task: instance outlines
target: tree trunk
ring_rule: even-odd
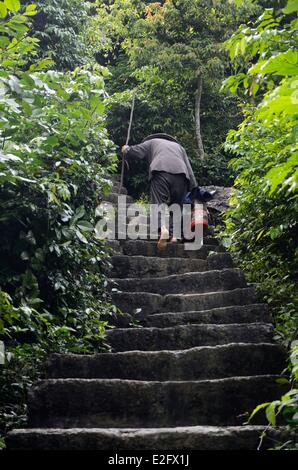
[[[205,155],[202,138],[201,133],[200,111],[201,102],[202,88],[202,75],[198,73],[197,82],[197,88],[195,102],[195,126],[197,143],[198,151],[198,155],[200,159],[200,160],[204,160],[205,156]]]

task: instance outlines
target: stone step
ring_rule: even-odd
[[[163,258],[139,256],[115,255],[109,260],[113,266],[109,272],[110,277],[127,278],[150,278],[156,276],[164,276],[189,272],[200,272],[228,268],[233,268],[233,262],[229,253],[218,253],[208,256],[205,260],[201,259],[188,258]]]
[[[231,324],[254,323],[272,323],[272,318],[269,313],[267,304],[257,304],[239,305],[214,308],[207,310],[172,312],[145,314],[143,312],[135,313],[119,313],[111,315],[106,319],[111,327],[123,328],[127,328],[139,326],[163,328],[171,327],[180,325],[195,324]]]
[[[151,220],[156,222],[157,216],[156,212],[151,210],[150,204],[146,206],[135,201],[134,200],[132,204],[128,199],[121,198],[121,200],[117,199],[117,204],[113,204],[114,208],[117,210],[119,206],[119,201],[121,207],[125,210],[127,217],[127,221],[131,221],[133,220],[143,224],[147,224]],[[214,231],[215,225],[209,220],[208,228],[210,233],[214,234],[215,230]],[[181,217],[184,218],[183,213],[181,213]],[[117,189],[120,187],[116,185]],[[125,194],[121,194],[122,196]]]
[[[184,244],[180,243],[176,245],[169,244],[164,251],[158,253],[157,246],[157,242],[148,240],[129,240],[123,239],[119,240],[117,239],[113,240],[106,239],[105,242],[116,254],[121,254],[125,256],[134,256],[155,257],[161,259],[169,258],[198,259],[205,259],[217,254],[226,255],[226,259],[230,258],[230,263],[232,263],[231,255],[225,251],[223,247],[211,245],[207,244],[209,237],[204,237],[204,244],[199,250],[189,251],[184,249]]]
[[[102,202],[107,202],[114,207],[115,227],[117,232],[124,232],[124,228],[121,224],[118,230],[118,214],[120,208],[123,213],[124,226],[129,224],[132,229],[136,228],[140,226],[146,234],[150,232],[150,223],[151,219],[150,214],[150,210],[134,201],[132,197],[126,194],[126,190],[125,187],[119,195],[118,190],[119,186],[113,186],[112,192],[108,195],[102,197]],[[209,224],[208,228],[204,228],[204,236],[210,236],[213,240],[213,244],[218,244],[218,240],[215,237],[215,225]],[[109,218],[112,219],[112,213]]]
[[[197,380],[221,378],[237,376],[265,375],[272,373],[280,374],[284,367],[285,359],[284,351],[276,345],[268,343],[253,344],[237,343],[225,344],[227,345],[197,347],[192,349],[171,351],[167,350],[159,351],[140,351],[113,353],[103,353],[94,355],[56,354],[52,355],[46,365],[45,372],[47,378],[117,378],[122,379],[163,381],[176,380]]]
[[[151,381],[137,381],[114,379],[52,379],[38,382],[35,386],[30,389],[28,409],[29,427],[83,428],[106,427],[162,427],[204,425],[226,426],[242,424],[257,404],[277,399],[287,390],[287,386],[281,386],[276,383],[277,376],[265,375],[249,377],[237,377],[222,379],[199,381],[169,381],[165,382]],[[256,419],[256,424],[260,423],[261,415]]]
[[[118,328],[107,331],[107,339],[113,351],[130,351],[134,350],[149,351],[157,351],[165,349],[169,350],[186,349],[198,346],[212,346],[234,342],[253,343],[268,342],[272,342],[274,329],[271,323],[250,323],[248,324],[232,324],[222,325],[204,324],[200,325],[196,324],[182,325],[166,328],[147,327],[141,328]]]
[[[175,312],[168,312],[145,316],[142,321],[142,325],[149,327],[155,327],[162,328],[185,324],[204,324],[208,324],[254,323],[256,322],[271,323],[272,319],[269,313],[267,304],[260,304],[255,304],[239,306],[222,307],[201,311]]]
[[[150,230],[147,225],[142,225],[139,227],[131,228],[130,233],[128,230],[128,226],[126,225],[118,228],[116,223],[111,222],[111,224],[107,227],[109,230],[109,238],[113,239],[118,240],[122,243],[126,241],[135,242],[135,241],[157,243],[159,237],[158,237],[157,233],[150,234]],[[219,243],[217,239],[209,235],[207,230],[203,235],[203,244],[212,246],[215,251],[225,251],[224,247],[219,245]],[[183,248],[177,249],[180,254],[184,248],[184,245],[180,240],[178,245],[183,246]],[[169,241],[168,246],[168,251],[172,249],[171,246],[178,246],[171,244]],[[200,248],[197,250],[187,250],[190,251],[198,251]],[[161,256],[165,256],[164,252]],[[138,247],[139,251],[142,248]],[[157,254],[159,257],[160,253]],[[181,254],[178,256],[182,256]]]
[[[9,433],[6,441],[9,450],[103,450],[123,451],[128,450],[166,450],[170,449],[180,451],[199,450],[256,450],[260,442],[260,435],[264,434],[261,450],[264,450],[273,446],[274,442],[282,442],[289,439],[289,430],[281,428],[277,429],[260,426],[232,426],[227,427],[207,426],[190,426],[186,427],[150,428],[145,429],[139,428],[95,428],[91,429],[85,428],[56,429],[52,428],[38,429],[18,429]]]
[[[115,216],[115,220],[113,225],[110,226],[115,228],[115,233],[119,239],[148,239],[148,240],[152,239],[153,241],[158,239],[158,232],[151,227],[148,219],[139,218],[132,222],[133,217],[127,216],[124,221],[124,222],[119,225],[117,216]],[[218,239],[212,236],[213,232],[210,228],[203,231],[204,241],[205,244],[215,245],[219,245]],[[152,236],[150,236],[150,228],[152,232]],[[125,236],[129,234],[129,238]]]
[[[137,311],[136,318],[143,319],[145,314],[150,314],[166,312],[179,312],[205,310],[209,310],[214,308],[231,306],[236,305],[244,305],[256,303],[256,294],[253,288],[241,288],[233,290],[200,294],[171,294],[164,296],[157,294],[145,292],[112,292],[112,298],[116,305],[124,312],[135,314]]]
[[[127,221],[128,222],[134,221],[134,223],[147,224],[154,221],[154,226],[156,218],[155,215],[150,213],[150,209],[143,212],[144,210],[142,206],[137,203],[136,202],[134,206],[130,203],[129,203],[125,205],[127,206],[122,205],[122,207],[126,207]],[[209,223],[208,228],[204,228],[204,232],[210,235],[210,236],[214,236],[215,230],[215,226],[211,223]],[[115,208],[117,207],[119,206],[115,206]],[[182,217],[183,219],[183,214]]]
[[[184,243],[178,243],[176,244],[168,243],[166,247],[162,252],[157,249],[157,241],[147,240],[126,240],[122,239],[121,242],[121,251],[124,255],[133,256],[155,256],[161,258],[187,258],[206,259],[209,253],[214,252],[224,252],[224,249],[220,246],[203,244],[201,248],[197,250],[186,250],[184,247]]]
[[[128,278],[124,279],[116,278],[110,280],[110,284],[121,291],[132,292],[146,292],[157,293],[162,295],[178,293],[201,293],[222,291],[226,291],[247,286],[242,270],[235,268],[231,269],[215,270],[203,272],[190,272],[161,277],[144,278]]]
[[[208,253],[213,252],[223,252],[224,250],[222,247],[214,245],[207,245],[203,244],[201,248],[197,250],[186,250],[183,243],[173,244],[169,243],[165,249],[161,252],[157,250],[157,241],[139,240],[127,240],[121,242],[121,250],[124,255],[135,256],[147,256],[151,257],[155,256],[163,258],[166,257],[176,257],[189,258],[206,259]]]
[[[151,235],[148,226],[140,226],[140,228],[133,228],[132,231],[128,232],[128,228],[118,230],[115,225],[115,232],[112,233],[115,235],[115,239],[119,240],[120,242],[127,241],[131,241],[133,242],[137,240],[140,241],[157,243],[159,237],[155,233]],[[209,237],[206,233],[203,236],[203,244],[213,247],[214,251],[226,251],[223,247],[219,245],[218,241],[213,237]],[[183,244],[180,241],[179,244]]]
[[[127,220],[129,221],[136,218],[142,223],[147,223],[151,218],[155,218],[155,214],[151,214],[150,209],[150,203],[146,204],[140,203],[135,200],[131,200],[131,197],[129,195],[128,199],[120,198],[122,199],[115,198],[111,203],[117,211],[119,205],[119,201],[121,207],[125,209],[127,216]],[[214,229],[215,227],[211,220],[209,220],[208,232],[214,236],[215,231]],[[116,189],[115,194],[118,194],[118,190],[119,186],[117,182],[113,187]],[[120,194],[122,196],[126,194]]]
[[[118,241],[123,244],[125,242],[143,242],[147,243],[150,242],[156,245],[159,237],[156,233],[151,235],[147,225],[141,225],[140,228],[136,228],[129,232],[127,226],[121,227],[118,231],[117,224],[111,223],[111,225],[106,227],[109,229],[107,234],[110,239]],[[203,244],[211,248],[212,247],[214,251],[219,252],[225,251],[225,249],[219,245],[217,238],[211,237],[204,233],[203,240]],[[159,253],[155,250],[157,256],[165,256],[167,251],[171,251],[173,245],[169,241],[168,247],[163,254]],[[182,247],[175,250],[181,253],[184,249],[184,245],[181,241],[177,244]],[[191,251],[199,251],[201,248],[197,250],[188,250]],[[191,255],[183,255],[186,256],[193,256]],[[137,249],[141,249],[139,246]]]

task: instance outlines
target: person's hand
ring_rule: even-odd
[[[125,154],[126,154],[129,148],[129,146],[127,145],[123,145],[121,151],[122,149],[122,153]]]

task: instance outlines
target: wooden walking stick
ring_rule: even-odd
[[[132,102],[130,116],[129,124],[126,141],[125,145],[128,145],[130,139],[132,124],[134,112],[135,102],[136,93],[135,92],[133,93]],[[122,153],[122,158],[121,175],[120,186],[119,190],[119,194],[121,194],[121,192],[123,185],[124,178],[125,164],[125,156],[123,152]]]

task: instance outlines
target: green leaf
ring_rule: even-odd
[[[288,0],[286,7],[283,10],[284,13],[289,14],[298,11],[298,0]]]
[[[105,110],[105,106],[101,99],[97,98],[99,97],[93,96],[95,97],[91,97],[90,101],[90,105],[93,113],[95,112],[99,115],[103,115],[103,114]]]
[[[245,0],[229,0],[229,3],[233,3],[236,4],[237,7],[239,7],[243,4]]]
[[[276,383],[283,385],[281,384],[289,384],[289,380],[286,378],[278,378],[277,380],[276,378]]]
[[[30,4],[26,7],[26,11],[33,11],[37,9],[37,5],[35,4]]]
[[[85,215],[85,209],[83,205],[78,208],[77,209],[75,213],[73,218],[73,222],[75,222],[80,219]]]
[[[2,3],[0,3],[0,16],[1,18],[5,18],[7,15],[7,10],[6,6]]]
[[[274,426],[276,425],[276,407],[280,405],[280,401],[278,400],[271,402],[267,408],[266,409],[266,416],[270,424]]]
[[[294,76],[298,74],[298,52],[293,50],[289,50],[286,52],[282,52],[271,57],[266,61],[260,61],[255,65],[249,69],[248,74],[259,74],[264,75],[269,74],[283,76]]]
[[[31,116],[32,114],[32,108],[30,104],[25,100],[22,100],[22,107],[24,111],[24,112],[27,116]]]
[[[59,144],[59,138],[55,135],[51,135],[53,136],[49,136],[44,142],[45,145],[49,147],[53,148]]]
[[[42,71],[49,68],[49,66],[53,65],[54,64],[53,60],[49,59],[42,59],[37,62],[31,65],[29,69],[29,72],[33,72]]]
[[[36,8],[37,10],[37,5],[33,4],[26,6],[26,11],[24,13],[25,16],[33,16],[37,14]]]
[[[78,239],[85,244],[88,244],[88,241],[84,235],[78,230],[75,231],[77,232],[75,232]]]
[[[266,232],[267,229],[266,228],[262,228],[258,234],[256,238],[256,242],[257,241],[267,234],[269,232]]]
[[[8,37],[4,36],[0,36],[0,48],[3,49],[7,47],[10,43],[10,41]]]
[[[18,0],[4,0],[4,3],[7,8],[8,9],[14,12],[18,12],[20,10],[21,6],[20,1]]]
[[[255,96],[259,88],[259,86],[256,80],[253,80],[250,88],[250,95]]]
[[[76,224],[83,232],[93,232],[94,230],[94,229],[93,225],[89,222],[84,220],[82,220]]]
[[[12,21],[8,23],[7,26],[14,31],[22,33],[26,33],[28,31],[28,27],[27,25],[22,23]]]
[[[269,170],[265,176],[265,180],[269,182],[270,188],[270,194],[273,194],[281,184],[285,181],[288,176],[298,165],[298,153],[296,152],[290,157],[289,157],[287,161]]]
[[[249,421],[261,410],[268,407],[269,404],[270,406],[270,402],[265,402],[267,403],[263,403],[259,405],[254,409],[249,418]]]
[[[21,158],[15,155],[11,154],[5,154],[0,151],[0,162],[15,162],[19,161],[18,162],[22,161]]]

